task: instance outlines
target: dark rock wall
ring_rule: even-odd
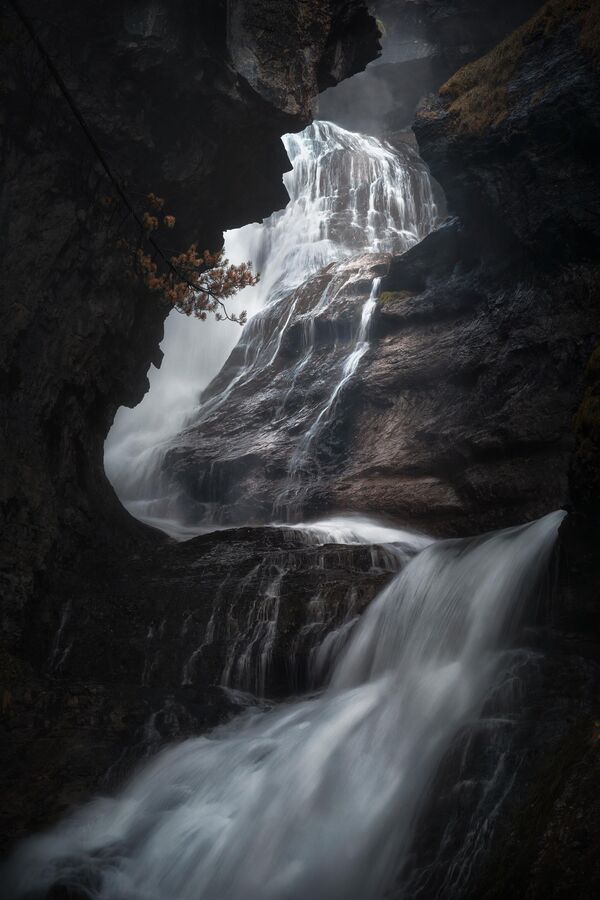
[[[161,535],[143,527],[123,511],[103,473],[103,443],[118,406],[138,403],[147,388],[147,368],[160,362],[159,346],[168,309],[127,279],[126,261],[116,248],[118,237],[138,238],[122,206],[103,202],[115,193],[82,131],[10,4],[2,3],[0,23],[0,146],[4,175],[1,188],[2,314],[0,328],[0,518],[1,600],[0,679],[3,786],[2,844],[58,814],[97,785],[122,754],[115,776],[128,771],[133,760],[179,734],[195,733],[223,719],[231,708],[220,692],[203,683],[178,699],[183,660],[171,653],[172,674],[145,686],[138,664],[155,611],[148,586],[126,576],[139,556],[147,573],[171,547]],[[148,191],[164,196],[177,221],[166,250],[183,250],[193,241],[212,248],[220,246],[223,230],[270,214],[288,200],[280,178],[289,163],[279,137],[310,122],[315,94],[365,65],[378,51],[378,31],[360,0],[263,0],[247,4],[224,0],[106,3],[27,2],[21,3],[110,166],[140,214]],[[209,596],[186,582],[200,612],[190,642],[209,619]],[[163,603],[180,589],[165,575],[169,590],[150,578]],[[211,583],[204,566],[198,579]]]
[[[573,440],[571,419],[578,400],[582,369],[600,327],[599,311],[588,291],[588,281],[566,271],[557,279],[526,269],[493,273],[471,256],[471,240],[454,222],[395,264],[383,284],[384,295],[376,327],[377,338],[355,406],[345,426],[351,442],[337,488],[340,506],[346,497],[363,504],[375,497],[381,507],[438,534],[473,533],[532,519],[566,503],[567,479]],[[422,264],[428,269],[426,283],[419,286],[413,267]],[[439,265],[447,248],[457,254]],[[367,435],[378,435],[369,445]]]
[[[597,629],[600,576],[594,560],[598,534],[598,500],[597,384],[595,357],[600,285],[600,185],[596,162],[600,148],[600,37],[598,5],[588,0],[553,0],[486,57],[458,72],[423,108],[415,127],[424,154],[434,174],[443,182],[451,211],[460,214],[473,254],[483,260],[486,270],[497,271],[503,257],[511,262],[511,272],[533,270],[551,286],[552,306],[565,321],[554,330],[556,338],[564,338],[582,315],[589,336],[566,353],[563,365],[570,369],[569,400],[559,417],[567,452],[560,465],[562,502],[572,513],[562,529],[565,542],[564,591],[561,613],[566,624]],[[562,402],[557,395],[554,413]]]
[[[442,87],[440,98],[432,99],[418,115],[415,127],[422,152],[435,177],[443,184],[451,212],[460,215],[480,251],[499,260],[504,252],[527,259],[547,270],[597,260],[600,231],[597,213],[600,200],[596,161],[600,147],[600,113],[598,105],[598,64],[593,50],[585,45],[586,33],[582,10],[591,4],[556,2],[544,5],[543,10],[480,61],[462,69]]]
[[[58,563],[73,566],[82,545],[92,542],[152,539],[121,511],[102,469],[103,442],[118,406],[138,403],[147,387],[146,372],[151,362],[158,364],[166,307],[127,280],[123,257],[114,250],[118,236],[132,236],[131,220],[118,202],[106,213],[102,200],[115,192],[38,52],[9,3],[4,3],[1,22],[2,182],[2,298],[0,505],[2,521],[3,625],[11,640],[18,638],[28,598],[39,579],[50,578]],[[116,3],[31,2],[23,5],[110,165],[140,213],[149,190],[165,198],[177,221],[168,241],[179,251],[196,239],[202,246],[219,247],[222,230],[264,216],[286,202],[281,176],[288,163],[279,135],[307,124],[317,91],[356,71],[378,52],[378,33],[362,2],[236,2]]]
[[[530,647],[506,653],[502,673],[486,701],[481,718],[457,734],[429,790],[415,834],[412,851],[392,897],[397,900],[490,900],[494,898],[593,898],[598,892],[600,877],[594,839],[600,815],[597,786],[599,753],[597,707],[600,668],[593,658],[584,658],[574,641],[554,634],[551,652],[539,652],[547,639],[532,645],[535,633],[529,635]]]
[[[600,576],[598,561],[598,441],[596,341],[600,284],[600,187],[595,166],[599,137],[599,8],[594,2],[555,2],[546,3],[538,15],[486,58],[458,73],[423,110],[416,129],[423,153],[447,191],[450,209],[460,214],[470,248],[487,277],[508,279],[499,266],[498,249],[512,262],[513,274],[536,270],[539,279],[529,297],[524,295],[507,321],[507,349],[527,346],[527,360],[535,364],[535,372],[522,370],[519,406],[524,412],[533,398],[539,402],[529,421],[539,421],[545,407],[562,431],[564,452],[553,479],[540,460],[537,464],[542,479],[537,496],[558,486],[569,515],[563,526],[556,598],[542,618],[555,627],[541,639],[537,676],[531,672],[515,682],[510,745],[498,751],[493,731],[480,740],[474,755],[461,736],[431,791],[430,804],[418,828],[411,877],[398,891],[398,897],[537,898],[595,897],[600,886],[600,870],[593,836],[598,830],[598,687],[600,674],[598,641]],[[558,312],[551,342],[576,339],[549,368],[547,350],[536,351],[518,335],[523,316],[534,310],[548,288],[552,297],[543,319],[550,324]],[[573,329],[579,320],[589,330],[583,342]],[[500,783],[506,787],[498,806],[491,803]],[[555,391],[561,368],[566,377],[562,391]],[[532,471],[524,478],[523,491],[535,480]]]

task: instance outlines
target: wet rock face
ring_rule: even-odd
[[[416,825],[413,845],[395,890],[389,893],[394,900],[437,898],[445,900],[493,900],[507,896],[537,898],[594,897],[600,883],[600,868],[592,837],[598,826],[600,811],[597,787],[599,754],[596,719],[600,668],[597,662],[597,647],[591,643],[583,657],[577,644],[563,635],[552,635],[552,652],[539,652],[540,633],[533,631],[523,636],[526,647],[506,653],[498,680],[486,700],[480,720],[460,732],[447,753],[425,799]]]
[[[549,442],[526,467],[514,457],[507,484],[521,471],[523,497],[540,473],[537,497],[548,501],[556,489],[571,509],[562,530],[560,594],[552,606],[552,617],[563,630],[546,642],[538,673],[524,669],[517,699],[511,697],[512,715],[483,734],[462,736],[439,773],[417,832],[405,883],[397,890],[397,897],[532,898],[591,897],[599,890],[600,874],[590,838],[598,823],[598,660],[597,466],[597,379],[595,353],[587,361],[585,348],[595,349],[599,323],[597,315],[600,184],[588,153],[598,154],[598,53],[584,27],[598,13],[596,4],[547,4],[538,18],[498,53],[452,78],[439,100],[427,107],[415,126],[422,152],[446,188],[450,210],[461,213],[467,249],[493,281],[510,283],[498,259],[512,259],[515,271],[537,271],[529,292],[500,301],[497,312],[509,301],[504,337],[502,377],[495,390],[512,393],[510,420],[521,437],[528,434],[528,422],[536,429],[553,420],[563,433],[550,466]],[[536,351],[521,327],[531,312],[535,314]],[[483,462],[484,484],[490,488],[493,459]],[[550,328],[542,347],[542,323]],[[404,277],[418,278],[413,265]],[[578,320],[588,333],[578,332]]]
[[[382,286],[385,300],[376,324],[378,336],[359,407],[347,430],[352,434],[350,458],[339,493],[353,499],[359,494],[361,477],[370,482],[382,507],[413,517],[426,528],[442,534],[476,532],[531,519],[566,503],[569,459],[573,448],[572,413],[578,400],[584,363],[600,326],[597,308],[587,288],[598,272],[564,273],[557,280],[526,270],[494,273],[471,258],[470,240],[455,222],[394,263]],[[379,435],[369,452],[364,451],[367,433]],[[429,273],[424,286],[421,280],[423,262]]]
[[[600,326],[597,306],[579,269],[552,279],[526,271],[493,274],[470,256],[470,240],[454,220],[399,258],[366,258],[317,275],[284,302],[295,306],[298,322],[291,318],[274,365],[257,371],[220,402],[217,396],[213,413],[178,437],[163,466],[180,488],[182,508],[192,520],[268,520],[274,515],[310,516],[331,508],[386,513],[403,522],[443,535],[481,531],[531,519],[565,503],[572,441],[571,417],[579,396],[583,370]],[[372,322],[369,350],[308,443],[306,437],[343,375],[344,366],[355,349],[359,317],[375,274],[387,271]],[[318,301],[332,276],[348,283],[317,319],[312,349],[303,341],[302,314]],[[221,390],[236,369],[235,353],[222,375]],[[293,393],[289,393],[290,369],[296,373]],[[227,448],[221,446],[222,427],[228,430]]]
[[[600,145],[598,42],[594,25],[598,16],[597,3],[546,3],[536,16],[489,56],[456,74],[417,119],[415,127],[423,155],[445,187],[451,212],[459,213],[474,255],[484,257],[489,268],[499,268],[499,258],[514,259],[516,268],[534,267],[552,283],[552,308],[564,310],[565,319],[554,335],[565,335],[577,319],[581,299],[588,311],[589,337],[575,347],[567,365],[577,360],[570,403],[564,405],[562,416],[564,439],[572,453],[564,458],[556,477],[569,482],[563,495],[571,514],[562,529],[565,547],[561,613],[563,625],[598,632],[598,573],[597,558],[599,493],[598,488],[597,383],[595,355],[581,361],[583,349],[595,350],[598,325],[596,309],[599,288],[600,220],[600,182],[595,161]]]
[[[130,683],[111,684],[39,678],[30,674],[27,679],[11,685],[5,692],[2,719],[3,739],[1,746],[3,804],[0,819],[0,851],[2,855],[19,840],[47,827],[66,815],[93,793],[104,793],[116,789],[131,773],[134,766],[160,749],[166,742],[181,739],[212,728],[240,709],[229,701],[221,690],[190,691],[182,698],[169,689],[149,688]]]
[[[131,224],[123,208],[107,214],[101,202],[114,191],[76,121],[20,23],[8,9],[2,16],[2,150],[6,165],[2,196],[3,289],[0,500],[2,508],[4,627],[11,639],[18,637],[30,592],[59,563],[72,564],[81,543],[151,539],[122,513],[102,469],[103,442],[118,406],[138,403],[147,387],[146,372],[151,362],[160,363],[159,343],[167,308],[124,278],[124,261],[114,248],[119,236],[132,236]],[[177,223],[168,237],[174,248],[184,249],[193,241],[212,248],[220,246],[222,229],[258,219],[286,203],[281,174],[289,165],[279,135],[306,126],[315,92],[357,69],[378,52],[377,31],[362,2],[253,2],[249,20],[242,4],[178,2],[69,3],[27,3],[27,12],[112,169],[141,213],[148,191],[165,197]],[[274,45],[274,28],[286,35],[286,48]]]
[[[271,0],[230,0],[228,7],[228,43],[234,68],[260,95],[288,114],[306,116],[313,112],[317,94],[362,69],[374,58],[375,23],[361,2],[341,3],[330,0],[317,4],[284,4]]]
[[[397,559],[379,548],[367,546],[333,546],[295,529],[244,528],[212,533],[177,546],[169,545],[134,557],[126,572],[113,565],[96,567],[92,560],[88,569],[93,597],[84,606],[66,598],[55,630],[50,624],[42,641],[31,628],[32,647],[47,660],[46,670],[59,680],[128,683],[156,689],[205,689],[209,686],[223,685],[264,698],[322,685],[328,671],[309,666],[309,659],[328,634],[358,616],[380,587],[400,565]]]
[[[369,294],[373,278],[386,272],[387,256],[367,255],[347,264],[332,265],[312,278],[250,324],[245,340],[249,342],[258,337],[265,347],[251,373],[230,391],[229,387],[245,359],[244,346],[236,348],[221,373],[206,392],[199,421],[174,438],[163,462],[164,474],[180,497],[180,511],[190,522],[215,521],[225,524],[269,521],[287,516],[289,504],[293,507],[296,521],[305,513],[313,514],[332,508],[328,478],[332,468],[323,469],[319,461],[335,415],[345,416],[349,395],[345,393],[338,408],[325,413],[314,440],[306,439],[321,410],[325,410],[354,346],[361,319],[361,310]],[[315,315],[325,292],[336,295],[336,301]],[[222,444],[223,426],[227,434],[227,445]],[[281,322],[287,322],[287,327],[281,332]]]
[[[24,633],[27,662],[1,657],[2,675],[12,671],[1,696],[0,787],[4,802],[0,822],[0,846],[3,850],[21,837],[54,821],[93,792],[113,789],[130,775],[133,766],[168,742],[199,734],[251,705],[325,684],[333,660],[343,647],[359,615],[402,563],[402,559],[379,546],[325,545],[322,538],[292,529],[244,529],[209,534],[178,545],[166,544],[152,548],[139,545],[136,555],[103,555],[94,550],[81,557],[79,571],[61,584],[60,594],[48,598]]]
[[[457,73],[416,119],[415,128],[422,154],[446,190],[450,211],[460,215],[481,252],[497,258],[503,253],[534,259],[545,269],[597,260],[600,235],[597,212],[600,205],[600,185],[595,162],[600,148],[600,124],[597,51],[586,28],[585,3],[580,6],[550,3],[488,56]]]

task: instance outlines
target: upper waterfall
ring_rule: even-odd
[[[315,273],[330,265],[368,252],[403,253],[432,230],[439,214],[428,171],[416,152],[406,144],[396,147],[370,136],[352,133],[329,122],[315,122],[301,133],[282,137],[292,168],[283,178],[291,202],[260,224],[251,224],[225,234],[225,253],[234,263],[251,259],[262,278],[257,286],[245,290],[240,297],[251,318],[241,337],[235,325],[210,321],[199,323],[173,312],[168,318],[162,347],[164,358],[161,369],[150,369],[150,391],[136,409],[120,409],[106,443],[105,468],[123,503],[138,517],[177,530],[177,515],[170,485],[164,485],[160,471],[167,442],[191,420],[197,420],[201,394],[240,340],[236,352],[244,357],[239,371],[218,389],[229,392],[257,365],[270,365],[290,319],[280,301]],[[322,296],[321,307],[332,299],[334,292]],[[269,313],[272,327],[264,328]]]
[[[291,201],[282,212],[276,213],[259,226],[252,226],[228,234],[226,248],[239,252],[236,242],[248,240],[244,247],[264,273],[262,289],[266,297],[292,289],[303,282],[312,274],[330,263],[364,252],[401,252],[413,245],[430,231],[437,211],[427,170],[415,152],[406,144],[400,150],[374,137],[349,132],[330,122],[316,122],[299,134],[288,134],[282,139],[293,168],[283,178]]]

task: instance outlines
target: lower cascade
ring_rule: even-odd
[[[475,538],[427,543],[415,537],[415,554],[363,614],[334,665],[328,685],[322,693],[286,702],[267,710],[254,707],[210,734],[169,748],[141,770],[116,797],[96,800],[48,834],[22,845],[1,876],[5,898],[37,898],[55,887],[56,895],[101,900],[266,900],[377,900],[400,872],[409,849],[412,829],[429,781],[459,729],[478,717],[515,642],[520,621],[542,588],[563,514],[557,511],[533,523]]]

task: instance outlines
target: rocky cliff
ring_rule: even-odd
[[[35,50],[7,6],[2,33],[3,156],[8,174],[3,190],[5,274],[2,507],[7,548],[3,620],[8,641],[2,653],[5,843],[55,817],[100,785],[115,784],[135,760],[168,739],[204,729],[240,708],[243,699],[214,688],[236,643],[227,609],[236,620],[253,613],[247,602],[253,593],[271,612],[283,557],[291,575],[264,680],[265,694],[307,686],[311,644],[293,642],[312,631],[322,639],[362,609],[390,573],[368,550],[310,547],[286,531],[247,528],[201,538],[177,549],[134,523],[120,509],[101,469],[102,440],[120,403],[136,403],[144,390],[149,360],[157,359],[165,309],[124,281],[120,257],[112,257],[114,223],[96,209],[105,192],[102,174]],[[543,15],[473,68],[462,71],[423,108],[416,129],[424,156],[447,192],[453,220],[401,258],[368,258],[353,272],[347,291],[322,319],[310,385],[318,393],[319,367],[341,362],[359,326],[357,311],[371,283],[359,270],[385,276],[358,382],[325,433],[318,461],[323,475],[304,506],[309,513],[337,506],[384,510],[447,535],[522,520],[570,500],[584,523],[595,522],[598,382],[594,356],[584,376],[585,362],[598,340],[597,268],[599,187],[595,164],[599,142],[596,7],[582,0],[549,3]],[[37,32],[51,51],[72,94],[132,197],[153,191],[166,196],[177,216],[175,239],[217,244],[223,228],[270,212],[284,201],[278,176],[285,164],[278,136],[307,122],[315,89],[348,74],[376,53],[376,32],[360,3],[27,4]],[[576,575],[568,567],[560,594],[571,603],[569,622],[579,633],[557,635],[539,681],[530,681],[515,729],[521,742],[459,736],[440,777],[425,824],[417,832],[410,897],[446,896],[447,857],[432,861],[436,824],[455,815],[479,833],[500,835],[472,881],[457,881],[461,897],[596,895],[597,644],[582,637],[577,585],[593,581],[589,564],[595,533]],[[233,435],[244,447],[211,489],[267,509],[279,490],[299,408],[267,467],[258,459],[276,386],[261,382],[246,400],[255,420]],[[505,764],[519,769],[518,787],[497,831],[495,820],[477,818],[477,797],[503,799],[494,776]],[[455,23],[449,55],[470,44],[453,11],[470,8],[471,21],[480,21],[482,4],[427,4],[431,22]],[[298,360],[302,330],[293,321],[278,358],[279,367]],[[256,661],[233,660],[232,687],[256,687]],[[172,459],[194,502],[204,502],[198,469]],[[246,581],[226,605],[215,603],[220,588],[234,570]],[[194,436],[210,463],[211,433]],[[450,829],[442,849],[467,846]],[[286,35],[286,53],[274,52],[274,33]],[[501,702],[489,706],[489,721],[505,716]]]
[[[350,263],[341,273],[329,268],[289,297],[285,331],[272,366],[254,370],[238,389],[176,439],[163,465],[187,498],[190,519],[220,515],[223,522],[265,521],[289,507],[290,490],[296,505],[291,514],[310,515],[334,508],[387,513],[399,520],[445,536],[480,531],[531,519],[568,502],[568,478],[575,441],[573,418],[581,396],[585,365],[598,339],[600,315],[597,301],[600,189],[595,163],[600,137],[597,67],[582,4],[551,4],[486,57],[460,71],[420,113],[415,127],[422,153],[446,191],[453,219],[402,256]],[[358,336],[360,317],[374,275],[384,275],[370,331],[370,346],[353,378],[312,437],[309,455],[298,464],[296,447],[332,391]],[[240,368],[236,350],[206,396],[222,390]],[[315,308],[313,352],[307,354],[303,322]],[[336,299],[320,307],[331,281]],[[224,422],[231,439],[222,449],[220,435]],[[289,392],[288,373],[294,373],[294,391]]]
[[[400,258],[365,258],[316,276],[288,300],[294,308],[273,367],[258,370],[206,418],[175,439],[163,465],[180,489],[191,521],[218,516],[221,522],[266,521],[281,513],[309,517],[333,508],[385,513],[406,524],[445,536],[478,532],[531,519],[566,503],[569,463],[574,444],[572,418],[579,399],[585,363],[595,344],[600,324],[594,293],[594,271],[585,267],[553,273],[521,268],[494,270],[480,258],[458,220],[452,220]],[[372,277],[383,274],[382,292],[373,317],[369,349],[328,417],[322,420],[304,457],[293,464],[297,448],[337,385],[335,377],[354,350],[361,309],[369,294]],[[334,275],[338,278],[336,298],[315,320],[314,351],[308,357],[302,339],[302,318],[317,304]],[[289,391],[289,370],[298,369],[293,396]],[[220,437],[224,422],[229,436],[226,448],[221,448]],[[236,371],[236,356],[231,357],[229,377]]]
[[[166,198],[177,221],[168,242],[183,250],[193,241],[214,248],[220,246],[222,230],[266,215],[286,201],[280,175],[288,163],[279,136],[308,124],[316,93],[361,68],[378,53],[378,33],[362,2],[216,2],[138,3],[57,3],[23,3],[29,30],[9,3],[4,4],[2,23],[2,241],[3,266],[1,503],[2,513],[3,626],[11,641],[18,640],[28,599],[58,565],[72,566],[83,544],[152,539],[121,511],[102,469],[103,443],[118,406],[136,404],[147,388],[146,372],[151,362],[160,363],[159,343],[167,308],[126,278],[127,263],[114,247],[120,238],[140,238],[90,142],[91,138],[138,215],[149,191]],[[43,58],[49,57],[87,128],[87,137]]]
[[[542,618],[554,627],[543,638],[537,672],[513,683],[519,691],[518,714],[509,726],[512,750],[496,737],[459,737],[431,793],[431,803],[416,841],[412,879],[398,894],[403,897],[437,896],[470,898],[523,897],[531,898],[593,897],[600,887],[600,874],[592,836],[598,828],[598,596],[600,577],[597,560],[598,516],[597,370],[595,353],[584,359],[598,329],[600,187],[595,167],[599,138],[599,9],[595,3],[561,0],[544,4],[539,13],[483,59],[457,73],[423,109],[416,130],[425,156],[447,192],[450,208],[461,215],[469,248],[487,278],[500,276],[505,283],[535,269],[539,276],[532,297],[539,303],[547,283],[552,291],[550,322],[560,309],[566,315],[541,354],[531,351],[540,363],[556,338],[564,338],[578,320],[591,327],[585,339],[576,338],[561,363],[557,358],[539,383],[520,365],[523,386],[518,408],[527,410],[531,382],[541,403],[526,416],[531,424],[544,417],[544,397],[563,434],[564,453],[538,489],[538,498],[557,490],[570,512],[564,526],[557,596]],[[518,326],[529,303],[520,303],[506,324],[504,352],[521,345]],[[572,368],[568,386],[547,388],[564,365]],[[513,786],[496,809],[488,800],[507,779]],[[498,265],[499,250],[512,264],[509,273]],[[450,868],[442,862],[445,852],[453,855]],[[523,458],[518,465],[523,474],[528,470]],[[546,465],[537,460],[540,474]]]

